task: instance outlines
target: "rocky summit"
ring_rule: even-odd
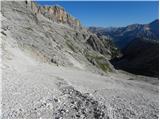
[[[69,14],[67,13],[63,7],[57,5],[53,6],[41,6],[37,4],[35,3],[37,2],[25,2],[30,5],[32,10],[34,14],[41,14],[51,20],[59,23],[67,24],[73,27],[81,27],[80,21],[77,19],[73,17]]]
[[[77,20],[68,13],[61,6],[39,6],[36,2],[26,1],[1,1],[1,30],[2,70],[2,85],[1,118],[8,118],[12,119],[17,118],[40,118],[61,119],[65,118],[72,119],[89,119],[100,119],[104,118],[108,119],[117,118],[134,118],[159,118],[158,82],[158,78],[148,77],[132,74],[115,69],[109,61],[110,60],[121,55],[119,51],[108,37],[101,35],[97,35],[89,31]]]

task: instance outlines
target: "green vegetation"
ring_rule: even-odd
[[[94,54],[86,54],[86,57],[90,59],[94,59],[99,60],[103,59],[103,56],[99,56]]]
[[[77,50],[76,49],[78,48],[74,47],[73,43],[69,42],[71,41],[66,40],[66,43],[69,48],[74,52],[77,53]]]
[[[25,29],[33,31],[33,29],[29,27],[24,27]]]
[[[115,48],[112,48],[111,51],[111,55],[112,59],[113,59],[120,55],[120,50]]]
[[[104,56],[100,56],[94,53],[88,53],[88,51],[85,55],[88,60],[93,64],[100,68],[101,69],[105,72],[107,72],[112,71],[110,67],[109,66],[108,62]]]
[[[65,39],[70,38],[66,35],[64,35],[64,37]]]
[[[107,72],[111,71],[111,70],[107,63],[102,64],[104,63],[100,63],[98,62],[99,67],[105,72]]]

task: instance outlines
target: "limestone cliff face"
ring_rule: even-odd
[[[35,14],[41,14],[46,17],[53,21],[60,23],[67,24],[72,27],[80,27],[81,25],[80,26],[80,21],[77,19],[73,17],[64,10],[65,9],[59,6],[40,6],[34,2],[32,0],[31,4],[31,8]]]

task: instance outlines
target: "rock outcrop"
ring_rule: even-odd
[[[72,27],[79,27],[81,26],[80,21],[72,16],[68,13],[67,13],[63,7],[57,5],[53,6],[41,6],[39,5],[35,2],[31,2],[31,7],[32,11],[36,14],[41,14],[51,20],[59,23],[67,24]]]
[[[113,59],[115,57],[119,57],[121,55],[119,49],[115,47],[115,46],[111,40],[104,36],[98,35],[92,35],[87,39],[87,43],[91,46],[92,46],[93,50],[97,51],[111,59]]]

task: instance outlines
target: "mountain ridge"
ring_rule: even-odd
[[[108,60],[112,58],[112,53],[114,54],[116,50],[112,44],[107,44],[107,38],[98,37],[83,27],[79,26],[75,26],[75,23],[71,24],[67,22],[65,23],[61,18],[66,17],[68,13],[64,13],[64,10],[55,6],[51,7],[44,6],[40,7],[35,5],[35,2],[29,1],[25,2],[9,2],[2,5],[11,6],[10,10],[11,9],[15,9],[12,11],[14,15],[15,14],[19,15],[19,21],[17,21],[17,16],[12,16],[11,14],[7,13],[8,9],[2,6],[3,11],[2,14],[7,16],[7,19],[12,19],[11,23],[15,21],[15,25],[13,24],[9,25],[15,27],[15,29],[11,29],[13,36],[16,40],[19,45],[19,48],[28,53],[34,58],[43,62],[46,62],[50,64],[54,64],[60,66],[69,66],[75,67],[81,69],[89,69],[96,72],[102,72],[103,75],[110,71],[115,71],[115,70]],[[91,42],[86,42],[91,40],[92,37],[96,41],[94,44],[96,48],[92,46]],[[3,24],[4,33],[7,28]],[[49,17],[47,13],[50,9],[51,11]],[[59,18],[63,21],[57,21]],[[14,8],[15,5],[18,8]],[[56,12],[53,15],[52,12]],[[61,15],[58,18],[57,15]],[[52,18],[49,18],[50,15]],[[103,39],[103,45],[102,41]]]
[[[142,38],[147,38],[148,40],[148,38],[153,40],[158,41],[159,37],[159,26],[158,28],[159,24],[159,20],[157,19],[153,21],[148,24],[132,24],[125,27],[119,27],[110,29],[106,28],[100,28],[96,29],[96,27],[90,27],[89,30],[95,33],[101,33],[102,35],[109,36],[120,49],[124,48],[128,43],[134,39],[140,37],[140,38],[144,37]]]
[[[139,74],[157,77],[159,76],[159,67],[158,69],[159,63],[159,50],[158,52],[159,44],[159,20],[153,20],[155,21],[148,23],[150,24],[132,24],[125,27],[115,28],[95,28],[93,27],[89,28],[89,30],[97,34],[101,34],[111,38],[111,39],[121,51],[122,55],[121,57],[117,58],[111,60],[111,62],[114,66],[117,69],[121,69],[130,72],[134,74]]]
[[[72,27],[81,27],[81,24],[79,20],[72,16],[67,12],[65,10],[62,6],[56,5],[52,6],[54,5],[51,6],[47,5],[43,5],[43,6],[38,4],[36,1],[30,1],[32,2],[28,4],[31,4],[31,8],[34,13],[37,14],[41,14],[48,18],[49,19],[56,22],[60,23],[67,24]]]

